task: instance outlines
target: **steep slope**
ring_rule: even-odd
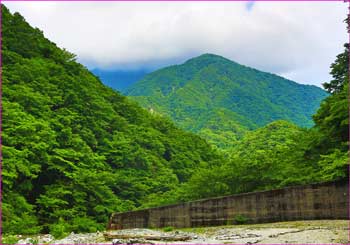
[[[2,5],[2,15],[3,101],[2,149],[3,159],[2,171],[3,189],[2,210],[3,232],[19,234],[42,232],[50,232],[58,237],[69,231],[89,232],[104,227],[111,212],[128,210],[136,208],[151,194],[161,193],[172,189],[181,182],[187,181],[197,168],[214,165],[222,161],[206,142],[197,136],[179,129],[170,122],[148,112],[118,93],[105,86],[84,67],[76,62],[73,55],[57,46],[45,38],[40,30],[32,28],[19,13],[12,14]]]
[[[318,107],[322,99],[326,97],[327,93],[316,86],[302,85],[275,75],[247,67],[213,54],[205,54],[189,60],[183,64],[168,67],[146,75],[145,78],[131,86],[127,91],[127,95],[139,102],[145,107],[169,116],[182,128],[195,132],[208,129],[217,133],[223,130],[238,133],[246,129],[254,129],[280,119],[289,121],[303,127],[312,127],[312,115]],[[209,121],[214,118],[225,118],[221,120],[217,119],[215,130]]]
[[[305,151],[309,148],[309,143],[314,138],[314,134],[307,129],[303,129],[289,122],[279,120],[260,128],[246,133],[231,149],[227,157],[231,160],[219,165],[198,169],[187,182],[175,189],[157,196],[156,201],[145,203],[149,206],[153,206],[177,203],[181,201],[186,201],[232,194],[263,190],[268,190],[291,185],[310,183],[319,181],[320,177],[319,173],[320,169],[314,161],[304,157]]]
[[[313,117],[315,124],[311,129],[300,128],[292,123],[281,120],[275,121],[255,130],[246,133],[226,154],[231,159],[222,164],[208,168],[198,169],[188,182],[184,183],[175,189],[157,196],[144,206],[153,206],[176,203],[196,199],[246,192],[279,188],[286,186],[349,178],[349,141],[348,137],[349,133],[348,94],[349,84],[349,44],[345,43],[344,50],[331,65],[332,80],[322,85],[331,94],[323,102]]]
[[[118,91],[123,92],[129,87],[136,82],[144,77],[148,72],[144,70],[108,70],[98,69],[94,69],[90,71],[97,76],[98,76],[101,81],[106,85]]]

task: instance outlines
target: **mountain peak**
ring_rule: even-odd
[[[251,128],[250,125],[263,126],[273,121],[284,120],[291,122],[303,127],[313,126],[311,117],[315,112],[323,98],[327,96],[326,92],[318,88],[302,85],[273,74],[260,71],[240,64],[218,55],[207,53],[188,60],[184,64],[167,67],[149,74],[143,79],[133,85],[128,91],[128,95],[137,97],[136,99],[146,107],[150,105],[157,107],[159,111],[166,112],[184,129],[193,131],[202,129],[204,125],[209,125],[212,113],[222,109],[235,121],[244,126]]]
[[[205,53],[203,54],[202,54],[196,57],[193,58],[195,59],[201,58],[205,58],[220,59],[227,59],[222,56],[215,54],[209,53]]]
[[[203,61],[209,61],[213,62],[224,61],[232,62],[232,61],[222,56],[210,53],[205,53],[193,58],[192,58],[185,62],[186,63],[198,62]]]
[[[187,66],[185,65],[193,66],[198,69],[200,69],[209,65],[216,64],[236,65],[240,65],[239,64],[222,56],[210,53],[205,53],[203,54],[198,56],[190,59],[186,61],[183,65]]]

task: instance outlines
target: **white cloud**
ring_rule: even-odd
[[[343,49],[342,45],[348,38],[343,21],[347,13],[347,5],[341,2],[255,2],[253,7],[248,10],[247,3],[239,2],[5,2],[11,11],[18,11],[33,25],[41,29],[50,40],[78,55],[80,61],[91,67],[126,67],[130,68],[153,66],[157,67],[181,61],[203,53],[215,53],[256,68],[285,76],[302,83],[317,84],[329,80],[329,66]]]

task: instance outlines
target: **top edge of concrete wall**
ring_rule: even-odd
[[[131,213],[144,212],[150,210],[158,210],[164,208],[174,207],[183,205],[187,205],[193,203],[216,200],[227,198],[237,197],[261,194],[266,193],[271,193],[281,191],[285,191],[291,189],[303,188],[308,187],[318,187],[324,185],[328,185],[332,183],[337,184],[343,184],[347,182],[348,182],[350,186],[350,180],[347,178],[343,178],[334,180],[330,181],[318,182],[308,184],[300,185],[287,186],[282,188],[267,190],[258,191],[252,192],[241,193],[229,195],[213,197],[194,200],[194,201],[183,202],[179,202],[179,203],[160,206],[141,209],[131,210],[133,211],[119,212],[115,212],[111,215],[113,216],[119,214],[126,214]]]

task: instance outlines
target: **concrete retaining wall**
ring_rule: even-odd
[[[258,223],[295,220],[332,219],[349,219],[349,185],[348,180],[339,180],[339,181],[320,183],[259,192],[255,192],[222,197],[201,200],[185,203],[122,213],[115,213],[111,217],[108,229],[143,228],[150,227],[156,228],[170,226],[179,228],[188,227],[208,226],[232,224],[238,214],[249,218],[249,223]]]

